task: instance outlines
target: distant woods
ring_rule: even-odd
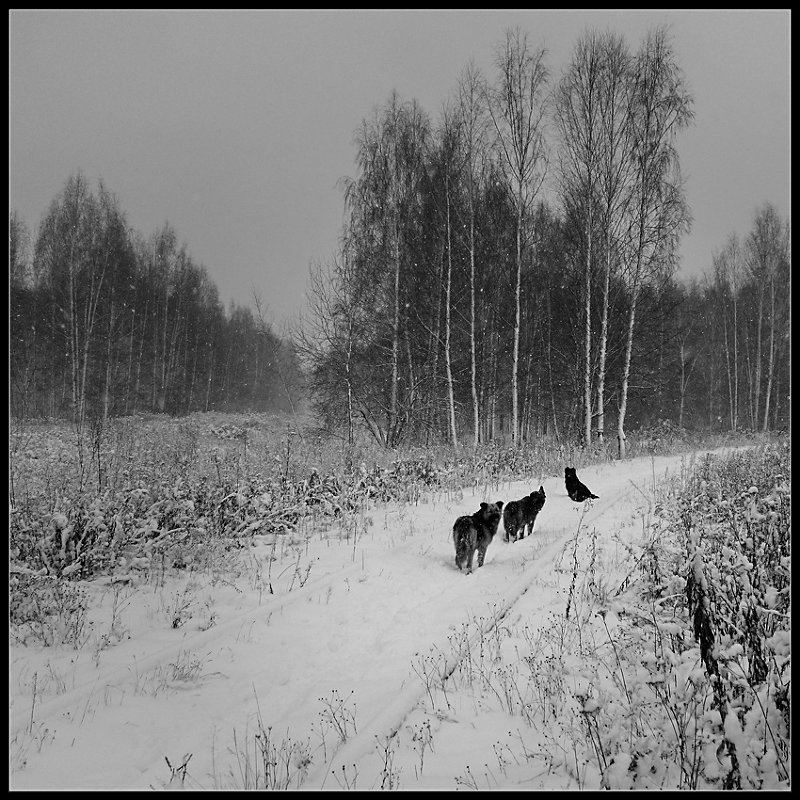
[[[675,279],[679,243],[692,224],[678,158],[681,133],[694,122],[693,101],[665,29],[654,29],[634,51],[618,34],[587,32],[575,45],[571,61],[558,76],[550,73],[544,50],[532,48],[525,34],[510,29],[497,49],[493,75],[486,79],[470,62],[434,122],[417,103],[392,93],[355,131],[357,175],[343,182],[346,219],[337,256],[311,268],[310,312],[297,341],[319,414],[351,441],[357,428],[365,429],[384,446],[442,441],[473,446],[502,436],[516,442],[545,435],[589,442],[612,436],[624,457],[626,430],[662,424],[718,430],[785,428],[789,421],[790,222],[754,198],[753,229],[741,240],[734,236],[711,259],[704,277],[684,286]]]
[[[259,312],[232,304],[227,314],[204,267],[194,262],[169,223],[147,238],[130,229],[115,197],[100,181],[96,193],[81,173],[70,177],[33,234],[15,211],[10,212],[10,411],[18,417],[66,417],[79,426],[106,417],[142,413],[186,414],[193,411],[291,408],[299,397],[299,374],[292,346],[276,335]]]

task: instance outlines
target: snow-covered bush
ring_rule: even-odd
[[[676,493],[661,504],[640,560],[642,581],[620,606],[623,613],[597,656],[597,663],[617,664],[611,675],[598,667],[582,701],[585,729],[605,788],[697,788],[785,789],[789,786],[791,625],[790,592],[790,454],[787,442],[703,460]],[[653,553],[657,553],[657,569],[653,569]]]
[[[87,621],[88,598],[84,590],[68,580],[24,571],[12,571],[9,582],[9,616],[10,632],[13,639],[24,644],[31,642],[48,647],[68,644],[79,650],[89,638],[89,627]]]

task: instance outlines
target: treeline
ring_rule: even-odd
[[[470,62],[434,124],[416,100],[404,101],[395,91],[355,132],[357,176],[344,182],[345,223],[337,256],[311,270],[311,307],[299,340],[320,415],[351,438],[361,425],[386,447],[409,441],[486,442],[502,434],[518,441],[545,434],[589,441],[614,433],[624,457],[626,429],[668,421],[682,426],[774,428],[788,424],[789,227],[768,204],[758,210],[752,231],[741,245],[731,244],[716,257],[710,276],[687,287],[676,281],[678,243],[691,225],[677,149],[681,131],[693,122],[693,102],[665,29],[655,29],[633,51],[619,34],[588,32],[577,42],[570,64],[557,76],[551,75],[544,50],[532,48],[525,33],[510,29],[497,50],[493,79],[485,78]]]
[[[232,304],[227,314],[204,267],[195,263],[169,223],[147,238],[130,228],[115,196],[100,182],[95,193],[81,173],[71,176],[48,210],[33,236],[15,210],[10,211],[10,411],[18,417],[69,417],[80,427],[88,420],[146,412],[180,415],[195,411],[291,408],[297,401],[301,381],[292,345],[278,337],[258,312]]]

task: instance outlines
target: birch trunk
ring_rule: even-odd
[[[471,387],[473,407],[473,449],[477,449],[480,440],[479,433],[479,406],[476,374],[477,370],[476,359],[476,338],[475,331],[476,325],[475,312],[475,244],[474,221],[474,210],[472,206],[472,200],[470,197],[470,355]]]
[[[755,366],[755,375],[753,395],[754,399],[753,402],[752,425],[753,430],[757,430],[757,424],[759,416],[762,370],[762,339],[763,307],[764,291],[763,282],[760,282],[757,327]]]
[[[768,374],[765,398],[763,430],[765,433],[768,429],[769,410],[774,372],[775,348],[774,338],[775,328],[775,294],[774,279],[770,279],[770,334],[769,351]]]
[[[515,297],[515,316],[513,342],[512,381],[511,379],[512,402],[512,428],[511,435],[513,443],[517,444],[519,435],[519,410],[518,387],[520,325],[521,321],[521,270],[522,248],[523,200],[521,190],[518,196],[518,206],[516,240],[516,274]]]
[[[454,448],[458,446],[455,412],[453,382],[450,347],[451,339],[451,294],[452,272],[451,230],[449,184],[446,188],[446,213],[447,235],[447,272],[445,306],[445,360],[448,394],[449,423],[451,443]]]
[[[620,461],[626,457],[626,438],[624,430],[624,423],[627,409],[628,387],[632,355],[632,349],[633,335],[635,323],[636,307],[638,296],[638,287],[634,287],[632,294],[627,333],[621,392],[621,400],[617,428],[618,448]]]
[[[394,222],[394,309],[392,331],[392,368],[390,394],[390,404],[387,422],[387,443],[390,447],[394,442],[395,428],[397,424],[398,402],[399,332],[400,300],[399,296],[400,282],[400,258],[399,235],[397,220]]]
[[[587,219],[587,236],[585,278],[585,344],[584,355],[585,361],[584,384],[584,443],[586,447],[591,446],[591,424],[592,420],[591,407],[591,218],[590,215]]]
[[[604,406],[605,402],[604,393],[606,362],[608,326],[608,307],[610,283],[610,268],[611,264],[610,243],[607,239],[606,246],[606,260],[604,280],[602,316],[601,322],[597,398],[598,417],[597,430],[597,438],[601,443],[604,439]]]

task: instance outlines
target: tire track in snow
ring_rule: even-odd
[[[366,727],[343,743],[329,761],[316,772],[309,775],[304,783],[304,789],[324,789],[329,776],[346,765],[354,764],[374,751],[376,737],[391,738],[399,731],[406,719],[426,695],[426,687],[413,680],[400,688],[394,697],[379,714],[370,719]],[[467,651],[474,649],[482,636],[486,636],[504,619],[530,587],[533,575],[528,571],[518,579],[505,594],[499,606],[489,619],[485,620],[470,636]],[[447,657],[443,671],[444,677],[450,677],[455,671],[464,655]]]
[[[483,619],[469,637],[469,646],[460,654],[452,654],[446,658],[442,674],[449,679],[469,652],[474,650],[482,637],[486,636],[504,620],[537,579],[557,561],[563,549],[575,535],[586,534],[596,522],[629,498],[634,489],[624,485],[607,494],[607,499],[602,505],[598,500],[584,507],[581,516],[576,520],[574,515],[580,507],[569,499],[568,520],[563,510],[556,517],[557,532],[552,543],[546,545],[547,555],[533,564],[508,588],[494,605],[495,610],[488,619]],[[399,688],[391,701],[356,734],[347,739],[327,762],[305,779],[304,787],[313,790],[336,789],[326,783],[331,775],[374,754],[376,740],[384,741],[395,736],[409,716],[426,697],[427,689],[423,683],[413,679]],[[507,544],[501,541],[502,527],[495,538],[495,546],[515,547],[524,552],[521,545],[535,539],[539,528],[519,542]],[[511,497],[516,487],[523,493],[528,482],[521,481],[510,484],[508,492]],[[496,566],[506,569],[518,562],[499,558]]]

